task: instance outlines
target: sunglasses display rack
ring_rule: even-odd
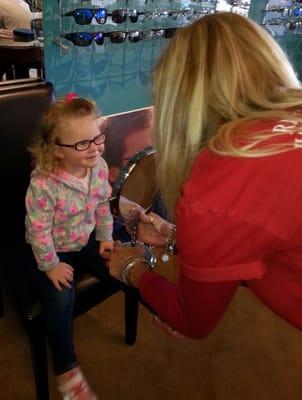
[[[203,1],[152,1],[146,0],[118,1],[113,4],[110,0],[94,1],[82,1],[81,3],[74,1],[60,0],[60,36],[61,40],[56,39],[56,43],[65,46],[64,50],[69,46],[87,47],[88,46],[102,46],[107,47],[107,44],[136,43],[141,41],[163,39],[170,39],[178,28],[184,26],[205,15],[216,11],[217,4],[217,0]]]
[[[163,51],[178,30],[204,16],[219,11],[230,11],[247,15],[251,1],[244,0],[223,1],[219,0],[58,0],[43,0],[45,58],[46,76],[54,85],[58,97],[70,92],[75,92],[80,96],[93,98],[104,115],[137,109],[151,105],[151,77],[152,71]]]
[[[64,52],[70,46],[86,47],[93,45],[106,47],[106,43],[117,44],[128,42],[133,43],[153,39],[171,39],[177,29],[191,23],[207,14],[222,10],[235,12],[248,16],[251,0],[232,0],[227,2],[218,0],[148,0],[128,0],[112,2],[112,0],[92,0],[88,1],[66,0],[59,0],[60,8],[60,24],[61,40],[55,39],[56,44],[61,45]]]
[[[263,26],[274,36],[278,36],[302,34],[302,0],[284,0],[282,1],[270,0],[262,11],[263,15]]]

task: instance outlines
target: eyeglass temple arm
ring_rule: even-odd
[[[72,33],[65,33],[67,34],[62,34],[61,36],[66,39],[71,40],[72,38]]]
[[[62,144],[56,143],[57,146],[61,147],[65,147],[74,148],[74,145]]]
[[[69,11],[71,12],[68,12],[62,15],[65,16],[73,16],[74,15],[74,11]]]

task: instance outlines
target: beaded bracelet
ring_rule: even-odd
[[[121,281],[127,285],[130,286],[132,286],[129,279],[129,274],[133,267],[138,263],[143,263],[149,268],[147,269],[152,269],[152,267],[144,258],[140,257],[128,257],[125,262],[121,270]]]
[[[168,262],[170,257],[168,256],[171,255],[176,254],[177,250],[176,245],[176,227],[175,225],[171,225],[171,229],[167,238],[165,246],[165,253],[161,256],[161,260],[164,262]]]

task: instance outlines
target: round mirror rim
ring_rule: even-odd
[[[150,146],[136,153],[127,163],[121,170],[119,176],[113,186],[112,194],[109,200],[110,204],[111,211],[114,216],[121,216],[121,214],[119,206],[119,202],[122,191],[126,182],[134,168],[138,165],[139,161],[145,157],[145,156],[149,156],[157,152],[154,147]],[[159,194],[155,194],[154,201],[155,201],[158,195]]]

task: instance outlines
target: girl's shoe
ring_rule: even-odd
[[[70,374],[71,375],[67,382],[58,386],[58,389],[62,396],[62,400],[98,400],[96,395],[90,388],[86,380],[79,369]]]

